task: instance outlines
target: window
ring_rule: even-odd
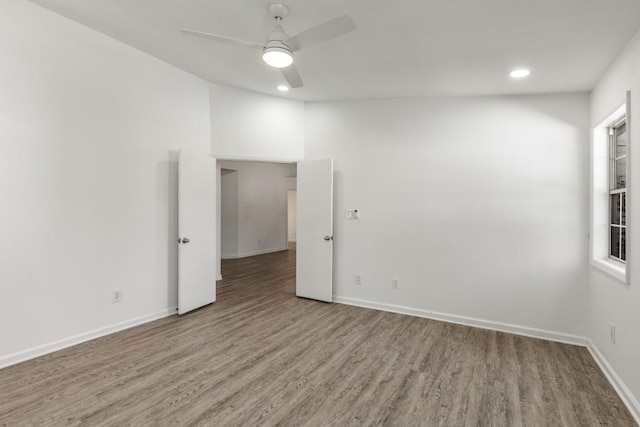
[[[609,205],[610,209],[609,222],[610,227],[609,248],[609,257],[622,263],[626,261],[626,181],[628,136],[626,122],[626,118],[624,117],[609,128],[610,163],[609,170]]]
[[[630,95],[627,91],[626,103],[622,104],[597,126],[593,128],[591,161],[591,226],[590,241],[591,265],[601,270],[622,283],[628,284],[627,234],[628,223],[627,218],[628,197],[629,153],[629,133],[630,125],[628,112]]]

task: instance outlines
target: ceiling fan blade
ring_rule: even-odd
[[[299,73],[295,66],[293,64],[280,70],[291,88],[298,88],[303,86],[303,82]]]
[[[230,44],[246,47],[259,49],[263,49],[264,45],[232,38],[224,36],[208,33],[187,29],[181,29],[181,32],[188,35],[214,40]]]
[[[352,19],[347,15],[331,20],[308,29],[290,38],[283,42],[294,52],[312,45],[324,42],[342,35],[351,31],[355,30],[356,26]]]

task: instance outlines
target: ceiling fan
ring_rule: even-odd
[[[303,86],[303,82],[293,62],[293,53],[307,47],[333,39],[356,29],[355,24],[349,16],[345,15],[310,28],[292,37],[287,35],[281,25],[288,12],[288,8],[279,2],[269,5],[269,12],[276,21],[276,26],[268,35],[264,44],[260,44],[219,35],[188,29],[180,30],[185,34],[214,40],[240,46],[263,50],[263,60],[272,67],[279,68],[291,88],[298,88]]]

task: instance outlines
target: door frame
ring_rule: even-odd
[[[286,164],[296,164],[304,159],[300,158],[274,158],[255,156],[231,156],[210,154],[210,157],[213,157],[216,163],[216,173],[215,177],[216,181],[216,243],[217,250],[216,269],[216,281],[223,280],[221,269],[221,169],[218,161],[260,162]],[[286,233],[286,243],[288,248],[288,224],[287,222]],[[288,222],[288,202],[287,197],[285,197],[287,208],[286,216]],[[297,184],[296,189],[297,192]]]

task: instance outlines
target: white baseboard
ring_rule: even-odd
[[[161,311],[136,318],[105,327],[97,329],[56,341],[4,356],[0,358],[0,369],[38,357],[94,339],[113,333],[176,314],[177,307],[171,307]]]
[[[638,425],[640,425],[640,404],[606,359],[592,341],[588,339],[587,348],[594,359],[624,403],[632,415]]]
[[[447,314],[426,310],[408,307],[338,296],[334,296],[333,301],[338,303],[362,307],[425,318],[485,329],[530,337],[543,339],[556,342],[582,346],[586,346],[587,340],[585,337],[533,328],[457,315]]]
[[[221,255],[221,259],[236,259],[243,258],[270,253],[284,251],[288,250],[288,247],[283,247],[281,248],[275,248],[267,249],[256,251],[230,255]]]

